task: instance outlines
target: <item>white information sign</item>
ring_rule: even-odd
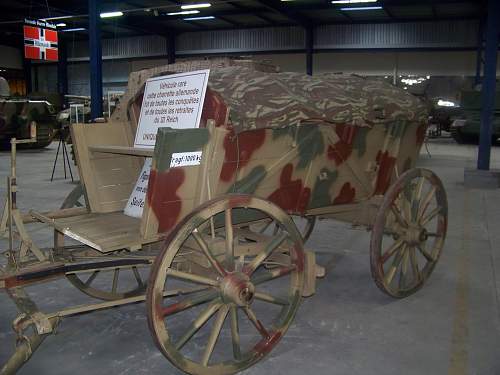
[[[202,151],[197,151],[195,152],[190,152],[174,153],[173,152],[171,161],[170,168],[176,167],[187,166],[198,165],[201,163]]]
[[[151,148],[155,146],[157,130],[161,127],[168,127],[182,129],[199,127],[208,80],[209,70],[196,71],[151,78],[146,83],[137,132],[134,143],[134,147]],[[149,177],[152,159],[147,157],[135,186],[123,213],[133,217],[141,218],[146,198]],[[170,167],[177,167],[201,164],[202,151],[192,152],[173,153]]]
[[[149,79],[146,83],[144,95],[139,119],[139,123],[134,144],[137,147],[154,147],[156,138],[156,134],[159,127],[168,127],[181,129],[198,127],[201,117],[203,105],[209,74],[209,70],[199,70],[201,71],[188,72],[153,78]]]
[[[138,179],[130,196],[124,211],[125,214],[132,217],[141,218],[143,210],[145,203],[147,190],[150,171],[152,162],[152,158],[146,158],[142,169]]]

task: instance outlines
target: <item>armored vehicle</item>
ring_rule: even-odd
[[[461,107],[461,113],[454,117],[450,130],[452,136],[458,144],[471,143],[478,144],[481,124],[481,91],[470,90],[472,91],[462,91],[460,107]],[[493,120],[492,133],[492,143],[496,143],[500,135],[500,92],[497,92],[496,96],[495,109]]]
[[[48,146],[52,141],[54,135],[55,117],[56,113],[52,105],[47,100],[34,100],[26,98],[18,98],[10,96],[10,91],[6,80],[0,76],[0,147],[9,147],[10,138],[25,139],[30,137],[30,126],[34,123],[36,127],[37,138],[37,142],[23,145],[24,147],[37,148],[42,148]]]

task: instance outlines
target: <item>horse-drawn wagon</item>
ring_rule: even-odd
[[[22,314],[13,322],[18,337],[17,350],[0,373],[14,373],[65,316],[146,300],[149,327],[157,347],[177,368],[192,374],[230,374],[253,365],[273,349],[290,326],[303,295],[312,295],[318,270],[313,252],[304,250],[304,243],[313,229],[316,218],[331,218],[365,226],[371,230],[370,254],[372,275],[379,289],[394,297],[404,297],[421,288],[436,265],[445,240],[447,221],[447,198],[440,180],[430,171],[413,167],[424,139],[427,122],[425,108],[410,94],[378,81],[328,74],[311,77],[295,73],[279,73],[231,64],[211,70],[199,128],[187,129],[158,128],[154,149],[132,147],[144,82],[151,74],[166,74],[180,69],[170,66],[134,77],[134,93],[128,92],[113,121],[106,124],[74,124],[71,130],[82,185],[67,198],[60,210],[47,213],[31,211],[23,216],[16,207],[15,157],[9,182],[9,196],[2,226],[10,236],[8,263],[0,272],[0,285],[15,302]],[[81,291],[104,302],[42,314],[22,288],[63,276]],[[140,218],[125,215],[123,211],[146,158],[152,158],[145,204]],[[24,228],[26,222],[42,222],[54,228],[54,247],[43,251],[35,245]],[[201,151],[201,161],[196,165],[172,166],[173,154]],[[25,333],[30,326],[34,328],[31,336]],[[69,236],[74,243],[64,243]]]

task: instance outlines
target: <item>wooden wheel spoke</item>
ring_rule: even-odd
[[[202,251],[209,261],[212,266],[221,276],[225,276],[226,272],[219,262],[215,259],[210,250],[207,243],[205,241],[200,234],[197,229],[195,229],[192,234]]]
[[[263,234],[269,227],[273,222],[273,220],[269,220],[264,226],[263,228],[259,230],[259,233]]]
[[[413,194],[414,201],[419,201],[421,197],[422,192],[424,183],[425,182],[425,178],[421,177],[419,177],[419,180],[414,191],[414,196]]]
[[[262,301],[283,306],[289,305],[289,301],[285,299],[280,297],[276,297],[266,293],[262,292],[255,292],[254,294],[254,298]]]
[[[173,277],[187,281],[190,281],[195,283],[213,286],[217,286],[219,285],[218,281],[202,276],[177,270],[170,268],[167,270],[167,274]]]
[[[409,261],[409,249],[406,249],[402,259],[402,263],[400,268],[399,283],[399,289],[405,289],[407,282],[408,265]]]
[[[393,261],[393,262],[389,270],[386,274],[384,278],[384,282],[386,285],[390,285],[393,280],[400,265],[403,259],[404,255],[406,251],[406,244],[397,254]]]
[[[269,338],[270,336],[268,332],[263,325],[257,318],[255,314],[251,308],[247,306],[247,307],[244,308],[245,313],[251,322],[255,327],[260,334],[265,338]]]
[[[226,249],[225,258],[226,262],[226,266],[229,271],[233,271],[235,266],[234,257],[234,231],[232,221],[232,212],[231,208],[225,209],[225,219]]]
[[[223,305],[219,298],[210,304],[206,309],[201,312],[198,316],[191,324],[188,329],[183,336],[179,339],[175,345],[176,350],[181,350],[182,348],[196,333],[219,309]]]
[[[413,246],[410,250],[410,261],[412,268],[413,273],[416,280],[419,283],[422,278],[422,276],[420,271],[416,254],[416,251],[414,247]]]
[[[391,246],[381,257],[381,262],[384,263],[395,254],[398,250],[403,244],[403,239],[398,239],[400,240],[395,241]]]
[[[404,227],[408,227],[408,223],[407,223],[398,207],[396,207],[393,203],[391,206],[391,211],[395,217],[397,222],[402,226]]]
[[[421,219],[420,224],[421,226],[425,226],[428,223],[434,218],[441,212],[441,207],[437,207],[431,211],[426,217]]]
[[[237,306],[232,306],[230,311],[231,333],[233,351],[233,355],[235,359],[239,360],[241,358],[240,339],[239,331],[238,316]]]
[[[141,287],[145,284],[144,283],[138,270],[136,266],[132,267],[133,273],[136,280],[139,286]]]
[[[187,299],[180,302],[175,303],[163,308],[162,311],[163,317],[169,316],[188,309],[195,306],[205,303],[210,302],[217,298],[219,294],[217,291],[208,291],[192,298]]]
[[[416,246],[418,247],[417,248],[421,254],[425,257],[428,262],[434,262],[435,260],[433,256],[427,251],[424,244],[420,244]]]
[[[422,200],[421,204],[417,217],[420,218],[425,214],[425,210],[426,211],[434,196],[436,191],[436,187],[434,185],[427,193],[423,200]]]
[[[205,350],[202,359],[202,365],[207,366],[216,344],[218,338],[220,334],[222,327],[227,315],[229,310],[228,306],[224,305],[223,307],[219,309],[214,325],[212,328]]]
[[[113,280],[112,285],[112,293],[116,293],[116,292],[118,285],[120,269],[118,268],[114,270]]]
[[[277,248],[288,238],[288,234],[283,232],[277,236],[273,237],[265,246],[265,248],[258,254],[254,258],[250,263],[243,268],[243,272],[248,273],[246,274],[251,275],[272,252]]]
[[[87,280],[84,285],[87,287],[89,287],[99,273],[100,271],[98,270],[96,271],[94,271]]]
[[[266,271],[252,278],[252,282],[254,285],[258,285],[269,281],[277,278],[285,276],[289,274],[295,270],[297,268],[293,265],[291,266],[281,267]]]

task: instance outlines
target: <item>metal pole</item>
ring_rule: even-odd
[[[314,30],[312,26],[306,27],[306,69],[307,75],[313,76],[313,64],[314,42]]]
[[[482,101],[480,139],[477,167],[480,170],[489,170],[490,166],[490,157],[492,138],[492,131],[493,117],[495,102],[496,78],[497,54],[499,36],[500,10],[500,2],[496,0],[488,0],[488,8],[485,55],[484,76],[482,86]]]
[[[102,52],[100,30],[100,0],[89,0],[89,38],[90,60],[90,75],[91,97],[91,118],[94,119],[99,118],[103,116],[102,98],[103,94],[102,79]]]

